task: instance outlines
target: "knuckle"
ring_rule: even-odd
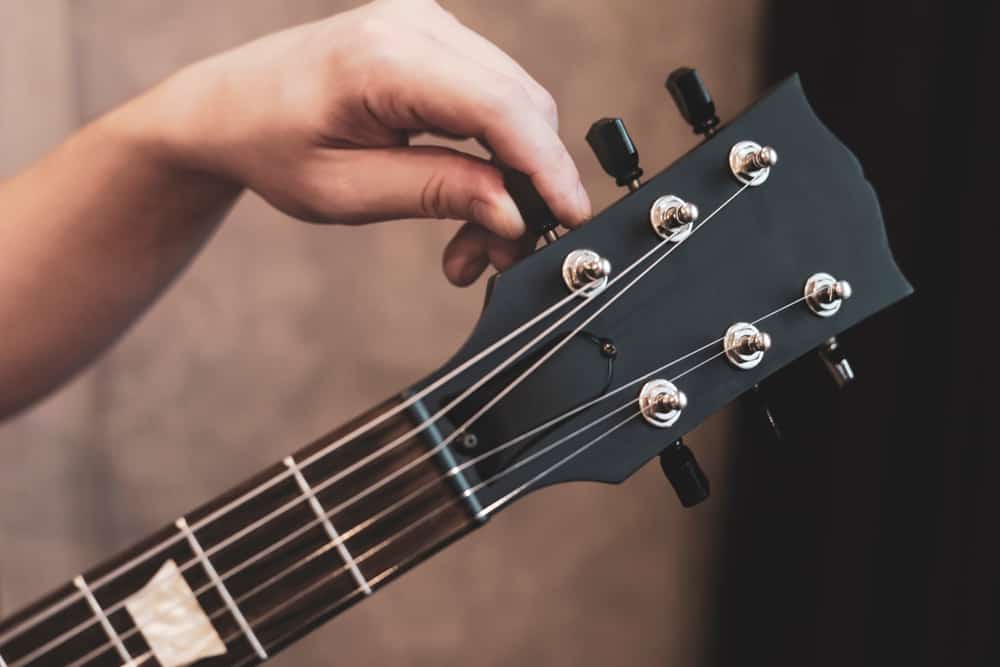
[[[447,179],[443,173],[439,171],[433,173],[427,180],[421,190],[420,199],[420,209],[422,214],[427,217],[436,218],[442,218],[447,217],[446,186]]]

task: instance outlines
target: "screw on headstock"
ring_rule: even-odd
[[[627,188],[634,193],[641,185],[640,179],[644,171],[639,166],[639,154],[621,118],[602,118],[592,124],[586,135],[586,140],[591,147],[605,172],[616,180],[616,185]]]

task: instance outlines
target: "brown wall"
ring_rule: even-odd
[[[431,370],[457,347],[477,316],[483,283],[464,291],[450,288],[438,271],[440,250],[456,224],[413,222],[357,229],[321,228],[292,223],[248,195],[194,267],[107,357],[64,390],[27,415],[0,427],[0,606],[8,612]],[[690,512],[681,510],[654,463],[623,487],[563,486],[530,497],[386,590],[290,650],[277,664],[691,664],[697,660],[720,516],[727,421],[715,420],[689,438],[718,489],[716,499]],[[446,6],[524,63],[560,102],[562,129],[598,209],[620,195],[593,160],[582,138],[591,120],[606,114],[624,116],[649,170],[661,167],[695,142],[662,91],[663,76],[675,65],[696,64],[711,85],[725,119],[758,94],[762,0],[734,3],[719,0],[613,3],[585,0],[494,2],[454,1]],[[9,175],[80,124],[157,81],[178,66],[280,27],[324,16],[355,3],[326,0],[238,0],[194,1],[34,0],[30,3],[0,2],[0,175]]]

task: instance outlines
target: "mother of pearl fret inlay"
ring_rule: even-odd
[[[132,664],[132,658],[117,632],[113,627],[104,611],[94,596],[86,582],[82,576],[77,576],[73,581],[74,585],[79,589],[110,640],[114,646],[119,655],[126,665]]]
[[[235,619],[256,653],[261,660],[267,660],[268,656],[266,652],[228,590],[216,571],[215,567],[208,558],[194,533],[190,528],[186,520],[182,517],[174,523],[182,531],[213,584],[223,599],[230,612]]]
[[[174,561],[169,559],[147,584],[144,588],[126,600],[125,605],[135,624],[142,634],[161,667],[184,667],[202,659],[225,654],[228,650]]]
[[[327,533],[331,539],[344,562],[348,567],[355,580],[366,595],[372,595],[372,590],[346,546],[318,500],[315,494],[292,457],[288,457],[284,460],[284,464],[292,472],[301,490],[306,497],[311,507],[321,521]]]

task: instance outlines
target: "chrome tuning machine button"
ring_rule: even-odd
[[[760,331],[752,324],[744,322],[738,322],[729,327],[724,337],[724,349],[727,359],[734,367],[745,370],[755,368],[762,360],[765,353],[770,349],[772,341],[770,335]]]
[[[832,275],[825,273],[816,273],[806,281],[803,293],[805,302],[811,312],[820,317],[830,317],[836,314],[844,301],[850,299],[853,292],[850,283],[845,280],[837,280]]]
[[[650,424],[659,428],[666,428],[672,426],[680,417],[687,404],[687,396],[672,383],[663,379],[655,379],[645,384],[641,390],[639,396],[640,410],[645,420]]]
[[[660,197],[653,202],[650,212],[650,222],[655,233],[662,238],[676,243],[685,239],[693,230],[693,226],[699,215],[698,207],[691,202],[687,202],[674,195],[666,195]]]
[[[729,155],[729,167],[734,177],[742,183],[752,186],[757,186],[765,182],[769,176],[770,170],[778,161],[778,155],[775,149],[769,146],[764,146],[752,141],[740,141],[733,146]]]
[[[597,253],[588,249],[578,249],[569,253],[564,261],[562,269],[563,280],[570,291],[575,292],[584,297],[599,293],[606,288],[611,270],[610,261],[602,257]]]

